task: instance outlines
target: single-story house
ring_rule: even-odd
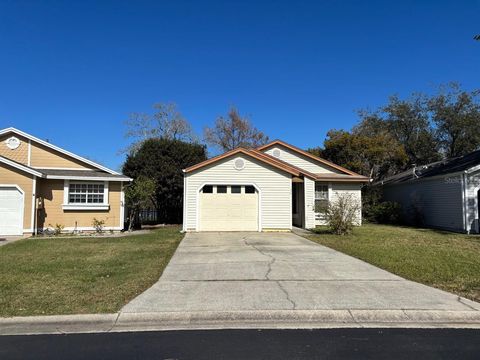
[[[335,200],[338,194],[348,194],[361,205],[361,186],[370,179],[281,141],[277,140],[255,149],[237,148],[190,167],[184,170],[184,212],[183,231],[290,231],[293,226],[305,228],[313,228],[324,223],[322,214],[315,211],[321,205]],[[361,211],[358,211],[357,224],[361,225]]]
[[[104,230],[122,230],[124,226],[124,197],[123,186],[131,179],[101,165],[60,148],[14,128],[0,129],[0,235],[18,235],[33,234],[46,228],[51,228],[57,225],[63,226],[65,231],[89,231],[94,230],[92,223],[94,218],[105,222]]]
[[[480,176],[480,150],[466,155],[412,168],[388,178],[378,183],[382,187],[384,200],[398,202],[402,207],[403,216],[408,223],[419,224],[430,227],[459,232],[471,233],[472,232],[479,233],[479,204]]]

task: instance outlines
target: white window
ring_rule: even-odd
[[[108,182],[98,182],[76,181],[70,181],[66,180],[64,186],[64,199],[63,210],[108,210],[109,206],[108,201]]]
[[[104,204],[104,183],[70,183],[69,190],[69,204],[86,204]]]
[[[322,219],[323,217],[323,211],[327,208],[329,200],[329,198],[328,185],[323,183],[317,182],[315,184],[315,207],[316,219]]]

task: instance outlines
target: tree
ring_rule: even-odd
[[[125,193],[125,198],[127,206],[130,210],[129,215],[129,226],[128,231],[132,231],[134,224],[135,220],[138,216],[140,210],[148,206],[151,204],[155,194],[155,180],[141,176],[136,178],[133,182],[126,186]]]
[[[396,142],[402,145],[408,157],[407,166],[427,164],[436,161],[440,159],[439,147],[435,139],[435,134],[430,122],[427,99],[424,95],[416,93],[412,95],[408,100],[402,100],[395,96],[389,97],[389,103],[374,113],[363,111],[358,112],[361,119],[360,124],[355,127],[352,132],[366,136],[371,136],[376,135],[380,132],[388,132]]]
[[[189,122],[183,116],[178,110],[175,103],[157,103],[153,105],[155,112],[152,114],[134,112],[129,115],[129,119],[125,123],[127,130],[125,136],[132,140],[132,144],[127,150],[127,152],[137,149],[143,141],[153,138],[164,138],[174,140],[180,140],[189,142],[196,141],[196,137]]]
[[[377,180],[393,174],[404,168],[408,158],[402,145],[399,144],[389,133],[385,131],[369,136],[357,133],[352,133],[341,130],[330,130],[327,134],[327,138],[324,142],[324,147],[320,152],[317,148],[317,153],[323,157],[335,163],[354,171]]]
[[[460,89],[458,84],[453,83],[448,86],[441,89],[439,94],[432,97],[429,101],[429,106],[432,113],[432,119],[436,126],[436,138],[441,147],[442,152],[448,157],[454,157],[462,155],[478,149],[480,144],[480,106],[478,99],[479,91],[468,92]]]
[[[213,127],[211,128],[206,127],[204,130],[204,136],[205,140],[208,144],[219,148],[224,151],[228,151],[238,147],[245,147],[250,148],[262,145],[268,142],[268,136],[267,136],[252,125],[249,119],[241,116],[236,108],[231,108],[226,118],[222,116],[217,119]]]
[[[183,181],[183,176],[182,169],[186,168],[199,162],[206,160],[206,151],[205,146],[199,144],[189,143],[178,140],[163,138],[157,139],[150,139],[143,141],[137,150],[131,152],[127,157],[122,169],[124,174],[135,179],[142,177],[152,179],[155,183],[155,193],[152,199],[153,206],[157,209],[160,221],[166,223],[180,223],[182,219]]]

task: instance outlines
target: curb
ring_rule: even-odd
[[[384,310],[272,310],[270,311],[236,311],[214,312],[171,312],[96,314],[0,318],[0,335],[72,334],[77,333],[99,333],[137,331],[194,330],[219,329],[311,329],[352,328],[471,328],[480,329],[480,311]]]

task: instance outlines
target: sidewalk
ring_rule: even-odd
[[[123,313],[103,314],[0,318],[0,335],[64,334],[69,333],[94,333],[138,331],[229,329],[276,329],[353,328],[473,328],[480,329],[480,311],[434,311],[404,310],[274,310],[270,311],[190,312]]]

